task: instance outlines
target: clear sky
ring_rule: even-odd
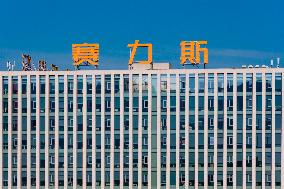
[[[46,59],[49,64],[57,64],[61,69],[72,68],[71,43],[100,43],[100,69],[127,69],[129,54],[128,43],[133,43],[136,38],[143,42],[151,42],[153,46],[153,62],[171,62],[175,68],[179,68],[180,52],[180,40],[208,40],[209,58],[208,67],[239,67],[244,64],[251,64],[256,65],[269,64],[271,58],[280,57],[284,68],[284,0],[278,0],[263,1],[259,0],[245,0],[231,1],[225,0],[177,1],[159,0],[121,1],[94,0],[90,1],[56,0],[27,0],[23,1],[16,0],[12,1],[1,1],[0,6],[0,70],[6,70],[6,60],[15,60],[17,69],[21,68],[21,53],[30,53],[35,64],[41,58]]]

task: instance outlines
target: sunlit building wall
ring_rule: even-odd
[[[0,72],[0,126],[0,155],[0,188],[154,188],[239,188],[284,187],[284,138],[281,134],[284,128],[283,121],[283,69],[261,68],[251,69],[197,69],[139,70],[116,70],[52,71]]]

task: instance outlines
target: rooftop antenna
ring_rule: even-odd
[[[13,71],[15,66],[15,61],[13,61],[12,68]]]
[[[15,62],[14,60],[13,64],[9,61],[8,60],[6,65],[8,70],[9,71],[13,71],[15,66]]]
[[[11,62],[9,61],[7,61],[6,66],[9,72],[11,69]]]
[[[273,59],[271,59],[270,64],[271,69],[273,66]]]
[[[281,67],[280,66],[280,58],[278,56],[277,61],[277,68]]]

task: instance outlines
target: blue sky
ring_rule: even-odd
[[[0,12],[0,69],[5,70],[6,60],[15,60],[18,70],[21,66],[21,53],[30,53],[35,63],[41,58],[46,59],[49,64],[57,64],[61,69],[72,68],[71,43],[100,43],[100,69],[127,69],[129,54],[128,43],[133,43],[136,38],[143,42],[151,42],[153,46],[153,61],[158,62],[171,62],[175,68],[179,68],[180,48],[180,40],[208,40],[209,58],[208,68],[238,67],[244,64],[269,64],[270,59],[274,57],[281,57],[282,68],[284,64],[284,0],[260,1],[253,0],[249,1],[229,1],[225,0],[213,1],[206,0],[196,1],[141,0],[123,1],[85,1],[59,0],[39,1],[27,0],[25,1],[1,1]]]

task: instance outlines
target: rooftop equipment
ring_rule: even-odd
[[[46,65],[46,61],[42,60],[39,60],[38,65],[38,71],[46,71],[47,70]]]
[[[277,68],[281,67],[280,66],[280,58],[278,56],[277,61]]]
[[[31,63],[31,56],[29,55],[22,54],[22,70],[25,71],[31,71],[32,70]]]
[[[9,61],[8,61],[6,66],[7,66],[8,71],[13,71],[15,66],[15,62],[14,60],[13,64]]]
[[[58,66],[53,64],[52,65],[52,71],[58,71]]]

